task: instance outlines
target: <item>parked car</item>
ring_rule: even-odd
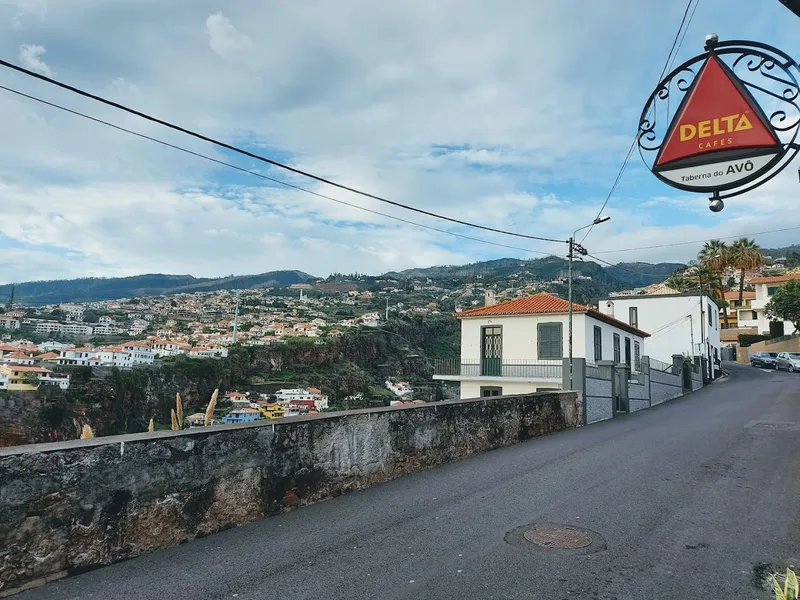
[[[800,352],[782,352],[777,355],[776,368],[779,370],[786,370],[790,372],[800,372]]]
[[[751,356],[750,362],[752,367],[776,368],[776,361],[778,357],[778,353],[772,352],[757,352]]]

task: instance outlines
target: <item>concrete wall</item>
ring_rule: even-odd
[[[649,392],[649,385],[645,384],[641,384],[629,383],[628,389],[629,399],[629,404],[630,412],[634,412],[646,409],[650,407]]]
[[[376,409],[290,418],[279,422],[200,428],[179,432],[159,432],[0,449],[0,596],[83,570],[94,568],[236,525],[251,522],[293,507],[306,505],[447,462],[581,424],[583,419],[580,393],[564,392],[429,404],[410,407]]]
[[[699,389],[703,387],[702,375],[693,371],[692,372],[692,391]]]
[[[613,418],[612,382],[608,380],[598,379],[586,377],[586,407],[587,423],[589,424],[608,419]]]
[[[750,346],[750,352],[749,356],[756,352],[766,351],[767,352],[800,352],[800,336],[797,336],[790,339],[769,344],[770,340],[759,342]]]
[[[651,369],[650,376],[651,403],[653,406],[683,395],[683,390],[681,376]]]

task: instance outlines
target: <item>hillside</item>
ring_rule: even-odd
[[[54,304],[64,302],[83,302],[171,294],[184,292],[188,293],[226,289],[240,289],[270,287],[285,287],[295,283],[302,283],[314,278],[309,274],[298,271],[274,271],[256,275],[234,276],[219,278],[198,278],[188,275],[150,274],[119,278],[86,278],[70,280],[35,281],[16,284],[14,291],[16,302],[25,305],[35,305]],[[0,285],[0,301],[5,302],[11,294],[11,284]]]
[[[566,276],[568,269],[568,261],[563,258],[552,256],[539,259],[527,260],[506,258],[464,265],[428,267],[387,273],[383,276],[399,279],[427,278],[434,279],[479,279],[486,281],[511,278],[526,279],[553,279]],[[576,275],[591,276],[600,286],[612,291],[633,287],[638,287],[665,280],[676,270],[686,265],[677,263],[621,263],[616,266],[602,266],[591,260],[575,260],[573,268]]]
[[[40,281],[17,283],[15,289],[15,301],[24,305],[40,305],[67,302],[87,302],[103,300],[232,289],[252,289],[268,287],[286,287],[292,284],[308,282],[316,278],[304,272],[286,270],[253,275],[233,276],[221,278],[197,278],[189,275],[150,274],[120,278],[89,278],[70,280]],[[378,277],[331,275],[320,287],[330,291],[360,288],[371,281],[391,279],[405,281],[424,279],[436,280],[439,286],[454,288],[466,282],[479,280],[483,284],[515,285],[532,281],[547,281],[566,278],[568,270],[567,260],[563,258],[552,256],[539,259],[528,260],[505,258],[463,265],[437,266],[386,273]],[[576,289],[582,298],[601,296],[613,291],[643,286],[664,280],[683,265],[675,263],[622,263],[616,266],[603,266],[589,259],[574,261],[574,274],[591,277],[591,281],[576,281]],[[0,304],[5,302],[11,294],[11,284],[0,285]]]

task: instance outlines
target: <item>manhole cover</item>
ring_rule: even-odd
[[[579,549],[588,547],[592,542],[592,537],[585,532],[577,528],[569,526],[549,525],[541,525],[533,528],[525,532],[524,536],[526,540],[536,545],[544,548],[563,549]]]

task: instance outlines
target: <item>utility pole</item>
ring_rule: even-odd
[[[389,318],[389,299],[387,295],[386,302],[385,317],[385,321],[388,322]]]
[[[691,314],[689,314],[688,317],[690,324],[690,347],[692,354],[694,351],[694,345],[693,324],[693,319]]]
[[[573,389],[573,265],[574,255],[576,251],[582,255],[586,255],[588,251],[579,244],[575,242],[574,235],[567,240],[569,245],[568,262],[568,348],[569,370],[569,390]]]
[[[573,390],[573,262],[575,250],[582,256],[588,255],[588,251],[578,243],[574,242],[577,232],[601,223],[607,222],[611,217],[598,217],[592,223],[574,231],[573,235],[568,240],[569,249],[568,258],[568,344],[569,380],[569,389]]]
[[[701,344],[702,348],[701,357],[705,355],[706,347],[705,337],[704,310],[704,302],[702,280],[702,271],[698,269],[699,286],[700,294],[700,326]],[[701,361],[701,369],[702,367],[702,359]]]

